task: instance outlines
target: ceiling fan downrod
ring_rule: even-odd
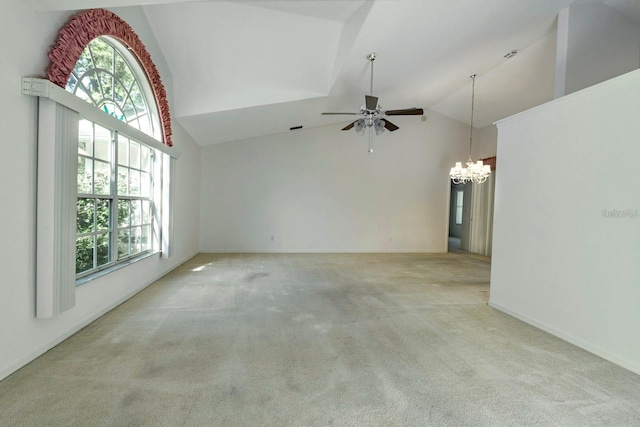
[[[376,59],[377,53],[373,52],[367,55],[367,59],[370,61],[371,67],[370,87],[370,96],[373,96],[373,67],[375,59]]]

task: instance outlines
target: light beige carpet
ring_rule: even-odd
[[[466,254],[256,255],[223,255],[201,254],[21,370],[0,383],[0,426],[326,426],[640,426],[640,377],[487,306],[490,260]]]

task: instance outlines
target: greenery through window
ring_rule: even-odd
[[[101,269],[152,250],[153,164],[155,152],[145,145],[111,131],[88,120],[81,119],[79,125],[77,192],[76,273],[81,275]]]
[[[155,191],[154,183],[155,161],[159,156],[155,150],[127,136],[81,117],[79,125],[77,176],[76,276],[81,278],[150,252],[154,249],[154,237],[159,231],[154,227]],[[124,48],[101,37],[90,42],[78,61],[68,81],[66,89],[105,112],[152,136],[159,127],[157,110],[154,105],[149,109],[144,94],[150,92],[149,82],[135,78],[141,74],[139,63],[129,64]]]
[[[121,137],[118,141],[118,171],[117,175],[118,203],[118,259],[123,259],[151,249],[152,235],[152,172],[151,168],[153,157],[152,151],[147,147],[127,138]]]

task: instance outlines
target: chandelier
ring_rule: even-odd
[[[485,182],[491,173],[491,169],[489,165],[483,165],[483,161],[479,160],[474,163],[471,157],[473,130],[474,107],[475,95],[475,82],[476,74],[469,76],[472,80],[471,118],[470,127],[469,152],[469,159],[466,164],[466,168],[462,166],[462,162],[456,162],[454,167],[451,168],[449,175],[453,183],[457,184],[470,182],[480,184]]]

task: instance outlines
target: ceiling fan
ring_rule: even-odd
[[[356,113],[338,112],[323,112],[322,115],[356,115],[361,117],[348,125],[341,130],[347,131],[353,128],[360,134],[364,134],[365,128],[369,128],[369,153],[373,153],[371,127],[375,130],[376,136],[382,133],[386,130],[392,132],[400,128],[383,116],[396,116],[417,115],[422,116],[424,113],[422,108],[411,108],[391,110],[383,110],[378,102],[378,98],[373,95],[373,64],[377,55],[374,51],[373,53],[368,54],[366,58],[370,61],[371,69],[370,95],[365,95],[365,104],[361,106],[360,111]]]

